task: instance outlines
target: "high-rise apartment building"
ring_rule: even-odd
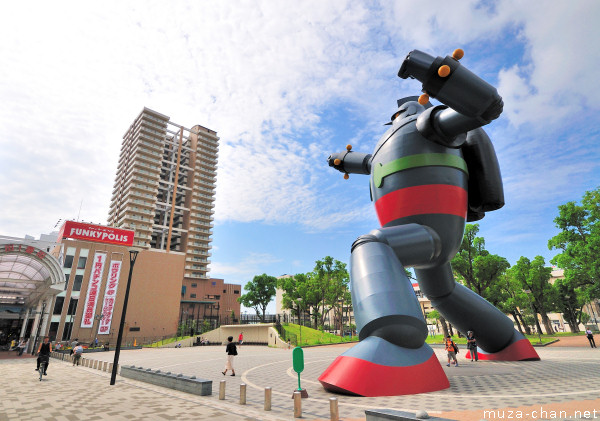
[[[185,278],[208,279],[208,268],[210,255],[218,147],[218,138],[215,131],[196,125],[189,129],[171,122],[169,117],[145,107],[124,135],[108,219],[108,225],[136,230],[133,246],[185,253]]]

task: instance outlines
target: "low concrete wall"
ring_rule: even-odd
[[[159,386],[173,389],[192,394],[204,396],[212,394],[212,380],[198,379],[193,376],[191,377],[180,374],[175,375],[170,372],[163,373],[159,370],[154,371],[150,369],[143,369],[142,367],[128,366],[122,366],[120,376],[153,384]]]
[[[225,345],[229,336],[233,337],[234,342],[238,342],[239,333],[243,332],[244,342],[249,343],[261,343],[271,345],[269,346],[287,347],[287,345],[281,342],[273,323],[266,323],[264,324],[236,325],[222,325],[220,328],[179,341],[174,342],[161,346],[161,348],[171,348],[175,347],[179,344],[183,347],[191,347],[196,340],[196,337],[201,337],[206,339],[211,343],[218,343]]]

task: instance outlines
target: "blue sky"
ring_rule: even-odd
[[[346,181],[326,164],[326,157],[351,143],[356,151],[371,152],[401,97],[419,94],[420,83],[395,76],[406,53],[417,48],[434,55],[449,55],[456,47],[465,49],[463,64],[497,87],[506,105],[502,116],[486,128],[496,148],[504,181],[506,206],[480,220],[480,235],[485,237],[488,250],[507,258],[512,265],[520,256],[552,258],[546,242],[556,231],[553,222],[558,206],[600,185],[598,134],[600,91],[597,76],[600,63],[599,1],[574,2],[465,1],[461,2],[372,2],[338,1],[277,2],[260,1],[138,2],[12,2],[4,6],[0,22],[0,233],[15,236],[51,232],[58,219],[76,218],[82,199],[81,220],[105,224],[123,133],[145,105],[171,117],[174,122],[190,127],[197,123],[217,131],[221,137],[211,275],[242,285],[259,273],[278,275],[311,271],[316,260],[328,255],[347,263],[352,240],[378,226],[369,198],[367,176],[352,176]]]

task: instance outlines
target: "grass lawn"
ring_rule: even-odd
[[[183,336],[181,337],[177,337],[167,338],[163,340],[155,342],[151,344],[143,345],[143,347],[159,347],[163,345],[189,338],[191,337],[189,336]]]
[[[313,329],[308,327],[295,324],[284,324],[283,327],[287,332],[294,334],[297,338],[299,346],[306,346],[324,344],[332,344],[346,342],[358,342],[358,336],[350,337],[346,337],[342,338],[339,336],[318,330]]]
[[[295,324],[284,324],[283,327],[286,331],[297,336],[299,346],[306,346],[324,344],[330,344],[350,342],[358,342],[358,336],[340,338],[342,337],[317,330],[304,326],[301,327],[301,336],[300,333],[300,326]],[[551,336],[545,335],[541,335],[542,345],[551,342],[561,336],[574,336],[582,334],[580,333],[575,334],[571,333],[559,333]],[[426,340],[428,344],[444,344],[444,337],[441,335],[428,336]],[[466,337],[459,338],[455,335],[452,339],[458,344],[466,345]],[[526,335],[532,344],[539,344],[539,340],[537,335]]]
[[[443,335],[433,335],[435,336],[430,336],[426,339],[426,343],[431,344],[444,344],[444,339]],[[552,336],[541,335],[542,344],[546,344],[555,340],[557,335],[553,334]],[[452,338],[455,343],[460,344],[466,345],[466,337],[458,338],[455,334]],[[532,344],[539,344],[539,339],[537,335],[524,335],[529,339]]]

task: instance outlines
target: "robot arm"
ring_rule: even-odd
[[[349,173],[364,174],[369,175],[371,171],[371,154],[357,153],[351,151],[351,145],[348,145],[345,152],[331,154],[328,158],[328,162],[329,166],[334,168],[341,172],[345,173],[345,178]]]
[[[462,134],[487,124],[498,117],[503,111],[503,101],[495,88],[474,74],[457,61],[465,54],[460,50],[456,50],[452,56],[434,58],[418,50],[413,50],[405,59],[397,75],[402,78],[414,78],[422,82],[423,90],[426,94],[423,99],[426,104],[428,97],[436,98],[446,105],[434,107],[421,114],[417,123],[417,128],[427,138],[450,147],[459,147],[466,141]]]
[[[485,131],[481,128],[470,131],[467,135],[466,140],[461,149],[469,171],[468,200],[468,222],[476,221],[483,218],[485,212],[493,211],[502,208],[504,203],[503,185],[499,166],[493,145]]]

